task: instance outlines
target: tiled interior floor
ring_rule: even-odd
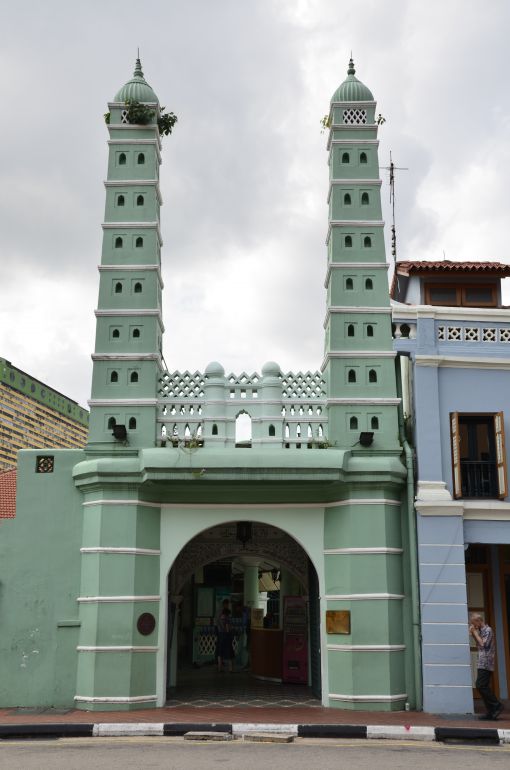
[[[313,696],[310,688],[304,685],[272,682],[259,680],[246,671],[218,672],[214,664],[200,669],[187,668],[178,671],[177,687],[169,689],[166,707],[176,707],[191,706],[200,708],[249,706],[262,708],[273,707],[289,708],[296,707],[321,707],[320,701]]]

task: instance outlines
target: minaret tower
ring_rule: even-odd
[[[330,134],[328,142],[330,175],[329,196],[329,222],[327,238],[327,312],[325,324],[325,356],[323,367],[328,385],[329,441],[339,448],[355,447],[361,432],[374,432],[373,449],[398,449],[398,425],[394,357],[392,349],[391,321],[381,206],[377,132],[378,125],[375,119],[376,103],[370,90],[355,77],[354,62],[350,59],[346,79],[332,96],[329,117]]]
[[[159,168],[161,161],[161,144],[158,128],[159,102],[155,93],[144,78],[138,58],[133,76],[118,92],[109,106],[109,152],[106,197],[97,317],[90,416],[89,449],[115,449],[123,447],[126,442],[117,440],[123,434],[122,427],[115,439],[112,434],[113,426],[124,426],[127,432],[126,441],[133,448],[154,446],[156,437],[156,400],[158,376],[161,369],[162,332],[160,250],[161,252]],[[129,103],[137,102],[147,107],[144,123],[130,123]]]

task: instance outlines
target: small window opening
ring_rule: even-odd
[[[125,199],[124,195],[119,195],[117,199],[117,205],[121,207],[125,205]]]
[[[350,337],[354,337],[355,335],[355,328],[353,324],[349,324],[347,328],[347,336]]]
[[[139,377],[137,372],[132,372],[130,375],[130,382],[132,383],[136,383],[139,381]]]
[[[351,205],[351,197],[349,193],[346,193],[344,196],[344,205]]]
[[[123,240],[122,237],[116,237],[115,240],[115,248],[122,248],[123,244]]]
[[[373,369],[372,368],[369,372],[369,382],[372,383],[376,383],[377,381],[377,372]]]
[[[353,430],[357,430],[358,428],[358,421],[357,417],[353,416],[350,419],[350,429]]]
[[[213,424],[212,427],[212,435],[217,436],[218,434],[218,428],[217,424]]]
[[[354,369],[350,369],[348,373],[348,382],[351,383],[355,383],[356,381],[356,373]]]
[[[145,157],[144,153],[139,153],[137,157],[137,163],[138,165],[142,165],[145,164]]]
[[[348,234],[345,238],[345,247],[348,248],[352,248],[352,237],[349,235]]]
[[[250,415],[245,412],[241,412],[236,418],[235,429],[235,442],[236,446],[247,447],[251,447],[252,433],[252,421]]]
[[[369,195],[367,192],[363,192],[361,198],[361,204],[364,205],[368,205],[369,203]]]
[[[347,278],[346,281],[345,286],[346,290],[350,291],[353,290],[354,286],[353,285],[353,279],[351,278]]]
[[[140,282],[136,282],[134,285],[134,293],[142,293],[142,285]]]
[[[144,196],[142,195],[138,195],[136,201],[136,205],[139,206],[143,206],[144,204]]]
[[[143,247],[143,238],[141,237],[137,237],[135,242],[135,246],[136,248],[140,248]]]
[[[361,152],[360,155],[360,164],[366,164],[367,162],[367,155],[365,152]]]
[[[342,155],[342,161],[341,159],[342,164],[349,164],[350,162],[349,152],[344,152]]]
[[[114,290],[116,294],[118,294],[122,293],[123,287],[121,282],[116,282]]]
[[[365,281],[365,289],[368,290],[373,290],[373,282],[371,278],[367,278]]]
[[[137,422],[135,417],[130,417],[128,425],[129,429],[133,430],[136,429],[137,425]]]
[[[118,381],[118,372],[116,371],[112,371],[110,375],[110,382],[113,383],[117,383]]]
[[[371,428],[375,430],[379,429],[379,422],[378,417],[374,416],[371,419]]]
[[[363,242],[364,248],[371,248],[372,244],[371,237],[367,236],[365,236]]]
[[[275,437],[275,426],[273,425],[269,425],[268,433],[270,437]]]
[[[136,328],[134,328],[132,332],[132,337],[135,338],[140,338],[140,329]]]
[[[112,429],[114,428],[116,424],[116,419],[113,417],[109,417],[107,425],[108,429]]]
[[[374,335],[374,330],[373,326],[369,324],[368,326],[367,324],[366,331],[367,337],[373,337]]]
[[[113,329],[112,334],[112,338],[118,338],[120,337],[120,333],[119,329],[115,328],[117,329]]]
[[[119,165],[125,165],[126,163],[126,154],[124,153],[120,153],[118,161]]]

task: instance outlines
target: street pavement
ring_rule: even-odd
[[[477,770],[488,766],[492,770],[507,770],[510,766],[510,745],[484,747],[391,741],[351,741],[296,739],[294,743],[281,745],[252,743],[241,741],[191,743],[179,738],[130,738],[62,739],[54,741],[0,741],[0,767],[5,770],[90,770],[91,766],[101,766],[111,770],[210,770],[215,767],[249,770],[259,770],[264,767],[273,770],[338,770],[344,766],[352,770],[398,770],[411,767],[415,770]]]

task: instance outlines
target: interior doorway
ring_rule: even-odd
[[[256,705],[264,706],[321,705],[320,620],[317,572],[304,549],[289,535],[278,527],[247,521],[237,521],[214,527],[199,534],[182,549],[168,575],[167,705],[209,706]],[[218,660],[218,630],[226,616],[228,620],[228,652]]]

